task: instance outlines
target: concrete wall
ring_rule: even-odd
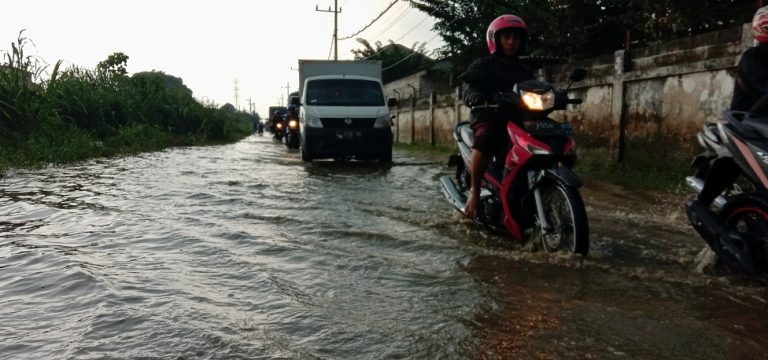
[[[541,70],[542,77],[563,87],[572,68],[585,67],[589,73],[587,79],[571,87],[571,97],[584,98],[584,104],[552,116],[573,123],[580,146],[610,148],[616,159],[620,160],[640,145],[685,152],[695,151],[695,134],[704,122],[718,120],[729,106],[732,94],[737,63],[742,52],[753,44],[749,24],[742,26],[643,48],[624,51]],[[460,121],[467,120],[469,111],[461,102],[459,88],[421,94],[419,89],[440,89],[440,86],[426,86],[430,79],[428,72],[421,72],[385,85],[385,90],[391,97],[395,90],[400,94],[400,102],[395,110],[397,138],[398,142],[443,145],[452,145],[452,129]]]

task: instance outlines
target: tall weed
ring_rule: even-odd
[[[60,69],[61,61],[55,64],[47,80],[41,78],[48,66],[38,59],[25,55],[24,49],[30,42],[21,31],[0,65],[0,173],[11,166],[30,166],[35,164],[58,163],[82,160],[89,157],[157,150],[169,146],[229,142],[236,141],[250,134],[253,115],[237,111],[230,105],[217,108],[213,103],[202,104],[195,100],[181,79],[161,72],[144,72],[129,76],[126,70],[128,56],[121,53],[111,54],[93,69],[74,66],[66,69]]]

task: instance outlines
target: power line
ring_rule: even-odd
[[[393,17],[394,20],[387,24],[384,29],[371,38],[374,39],[378,38],[379,36],[383,34],[387,31],[395,24],[404,18],[413,8],[406,3],[403,3],[403,6],[397,11],[401,11]]]
[[[331,43],[329,50],[329,53],[327,59],[330,60],[330,59],[334,45],[335,36],[332,36]]]
[[[344,40],[353,38],[367,29],[372,25],[391,9],[399,0],[394,0],[375,18],[368,24],[360,30],[357,32],[349,36],[340,38],[339,40]]]
[[[382,69],[382,71],[387,70],[401,63],[412,56],[416,55],[418,53],[417,51],[413,51],[402,59],[393,64],[386,67]],[[436,38],[439,34],[440,33],[436,33],[435,35],[422,45],[425,45],[429,43]],[[449,22],[445,27],[450,26],[453,22],[457,20],[457,18],[455,18]],[[437,9],[437,8],[432,12],[433,14]]]
[[[401,63],[412,56],[416,55],[417,54],[421,54],[417,51],[413,51],[408,55],[404,57],[404,58],[393,64],[382,69],[382,71],[387,70]],[[422,45],[425,45],[435,39],[439,34],[436,34],[426,42]]]
[[[413,31],[425,21],[432,16],[435,12],[441,8],[442,7],[436,7],[434,10],[423,19],[407,32],[401,36],[401,37],[396,40],[392,41],[395,42],[399,41],[403,38],[409,34]],[[363,58],[365,60],[369,59],[374,56],[382,52],[384,48],[383,46],[382,48],[375,52],[375,53]],[[456,19],[455,17],[449,24],[453,23]],[[445,2],[443,6],[447,6],[449,4]],[[432,40],[437,34],[432,38],[428,42]]]

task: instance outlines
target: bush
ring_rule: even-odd
[[[126,69],[128,56],[121,53],[112,54],[93,70],[76,67],[60,70],[60,62],[55,65],[48,81],[43,81],[40,76],[46,68],[38,60],[24,55],[23,49],[27,42],[20,31],[18,39],[0,66],[0,173],[9,167],[76,161],[91,157],[162,149],[167,146],[231,142],[241,139],[251,133],[252,116],[235,110],[231,105],[217,108],[212,104],[202,104],[196,101],[181,79],[161,72],[144,72],[128,76]]]

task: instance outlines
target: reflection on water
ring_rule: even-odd
[[[396,151],[393,165],[370,162],[302,162],[299,155],[265,137],[252,137],[233,145],[176,149],[131,157],[97,160],[67,167],[15,172],[0,182],[0,351],[4,358],[340,358],[751,358],[766,352],[766,287],[753,280],[695,272],[695,259],[703,245],[672,206],[604,184],[588,184],[585,193],[594,244],[589,259],[536,253],[487,233],[460,218],[439,192],[438,177],[450,172],[442,160]]]

